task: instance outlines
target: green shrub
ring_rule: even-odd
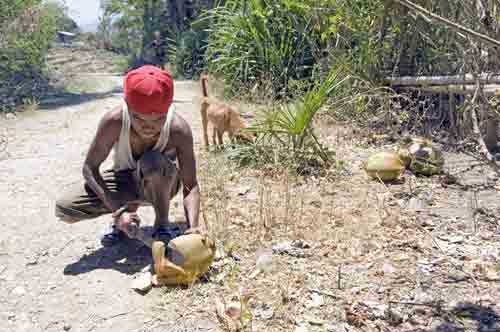
[[[14,1],[0,2],[0,25],[1,29],[0,42],[0,80],[2,84],[0,91],[0,101],[4,103],[2,109],[11,108],[26,99],[36,97],[47,83],[43,73],[46,55],[51,43],[54,39],[57,25],[64,13],[63,8],[55,3],[30,0],[32,1]]]

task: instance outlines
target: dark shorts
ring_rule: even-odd
[[[86,183],[77,183],[66,190],[57,201],[55,207],[55,212],[56,216],[64,221],[71,222],[75,222],[88,219],[93,219],[112,212],[103,203]],[[128,205],[147,206],[151,204],[144,193],[144,183],[141,178],[142,172],[136,172],[136,170],[129,170],[121,171],[107,170],[102,175],[103,179],[106,183],[108,188],[111,192],[112,199],[120,202],[120,206]],[[175,177],[170,199],[176,196],[180,189],[181,182],[177,172]],[[172,163],[171,159],[165,158],[164,162]]]

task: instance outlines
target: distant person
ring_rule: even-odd
[[[60,220],[71,223],[92,219],[108,214],[112,215],[111,229],[102,236],[101,240],[102,246],[110,246],[123,239],[124,231],[131,222],[139,224],[140,220],[136,212],[140,205],[152,205],[155,213],[154,228],[154,237],[160,240],[167,240],[179,235],[181,231],[169,223],[169,210],[171,199],[181,190],[183,194],[184,210],[189,229],[185,233],[205,233],[205,227],[199,223],[200,193],[198,185],[192,131],[185,119],[171,108],[174,92],[174,81],[169,73],[155,66],[147,65],[131,71],[125,77],[123,103],[103,116],[83,164],[83,181],[76,184],[60,197],[55,206],[55,214]],[[100,166],[114,150],[114,164],[112,169],[101,172]]]
[[[152,48],[154,51],[154,64],[162,69],[165,69],[167,57],[167,51],[166,53],[167,44],[165,39],[161,39],[161,35],[159,31],[155,31],[154,34],[154,38],[152,42],[150,43],[149,48]]]

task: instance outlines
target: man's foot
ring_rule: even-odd
[[[101,242],[102,246],[107,247],[113,246],[114,245],[121,241],[126,237],[125,233],[117,228],[115,224],[112,224],[101,237]]]
[[[154,239],[167,243],[171,240],[179,236],[183,233],[179,226],[170,224],[165,225],[161,224],[163,225],[156,226],[154,231],[152,235]]]

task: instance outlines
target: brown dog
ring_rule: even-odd
[[[234,108],[224,103],[214,102],[209,100],[207,87],[208,75],[202,73],[201,77],[201,81],[203,97],[201,104],[201,113],[203,128],[203,136],[205,145],[208,150],[209,145],[207,132],[208,126],[208,122],[212,123],[213,129],[212,140],[214,145],[223,145],[223,134],[227,131],[232,143],[236,141],[234,139],[249,142],[253,142],[253,136],[249,134],[241,132],[240,130],[247,127],[241,116]],[[216,142],[216,137],[217,135],[218,142]]]

